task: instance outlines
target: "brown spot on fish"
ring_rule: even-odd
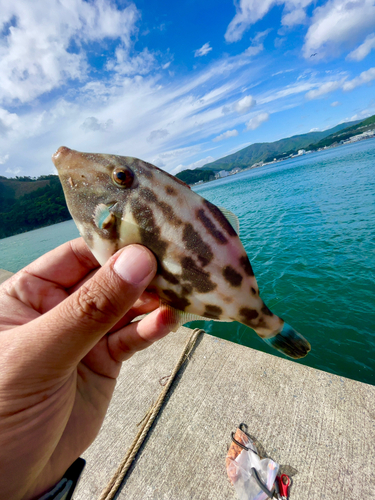
[[[157,202],[158,200],[156,196],[152,190],[148,188],[140,188],[139,191],[139,195],[147,201],[150,202]]]
[[[254,273],[251,264],[247,255],[244,255],[240,257],[239,261],[241,266],[245,272],[248,276],[254,276]]]
[[[259,316],[259,313],[254,309],[244,307],[239,310],[240,319],[241,318],[245,324],[253,325],[255,319]]]
[[[172,284],[176,285],[179,284],[179,279],[173,274],[164,268],[162,264],[159,263],[158,269],[158,273],[167,281]]]
[[[144,167],[139,164],[140,162],[139,162],[137,166],[137,173],[141,174],[139,175],[144,175],[147,179],[151,179],[153,178],[153,174],[151,168]],[[146,162],[141,162],[143,163],[145,163]]]
[[[182,224],[183,224],[182,220],[178,217],[176,215],[171,205],[170,205],[163,201],[158,201],[157,203],[167,220],[171,223],[178,226]]]
[[[151,208],[143,204],[138,199],[134,198],[130,202],[132,214],[139,227],[139,231],[142,243],[152,251],[153,251],[160,261],[162,261],[165,255],[169,243],[161,238],[161,231],[155,222],[155,220]]]
[[[211,203],[207,200],[203,200],[205,205],[209,210],[220,225],[226,232],[229,236],[233,237],[237,237],[238,235],[237,234],[229,222],[220,210],[220,209]]]
[[[206,317],[214,319],[219,319],[223,311],[222,310],[220,307],[213,305],[207,305],[206,304],[205,309],[203,316]]]
[[[186,223],[184,227],[183,234],[183,239],[186,248],[196,254],[203,267],[210,263],[214,256],[212,251],[210,247],[204,242],[198,232],[194,230],[194,229],[191,223]]]
[[[207,216],[204,210],[202,209],[198,209],[196,213],[197,218],[204,226],[208,231],[216,240],[219,244],[226,244],[228,241],[226,237],[224,235]]]
[[[183,221],[176,216],[172,206],[163,201],[160,201],[152,190],[148,188],[141,188],[139,191],[140,196],[149,202],[155,203],[162,211],[168,222],[172,223],[176,225],[181,225]]]
[[[262,313],[268,316],[273,316],[273,314],[267,306],[263,303],[263,305],[261,309]]]
[[[186,307],[190,305],[190,301],[183,297],[178,296],[173,290],[166,289],[161,291],[166,298],[168,303],[175,308],[179,310],[184,311]]]
[[[193,291],[193,289],[192,285],[188,284],[184,284],[181,289],[181,293],[183,296],[187,295],[191,295]]]
[[[231,297],[225,296],[222,298],[225,303],[229,304],[233,302],[233,298]]]
[[[240,287],[243,279],[242,275],[237,272],[232,266],[228,265],[223,268],[223,269],[222,273],[227,282],[228,282],[234,287]]]
[[[200,293],[207,293],[212,291],[218,286],[210,280],[210,273],[206,272],[202,268],[198,267],[192,258],[188,257],[182,257],[180,262],[182,267],[182,280],[187,282]]]
[[[165,190],[167,194],[173,196],[177,196],[178,193],[177,192],[172,186],[168,185],[166,187],[165,185]]]

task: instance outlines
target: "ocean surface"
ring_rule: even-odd
[[[270,308],[304,335],[312,344],[312,351],[299,363],[375,385],[375,139],[372,139],[262,167],[195,187],[195,191],[217,205],[225,207],[236,213],[240,220],[240,235],[254,269],[263,299]],[[0,240],[0,268],[15,272],[45,252],[79,235],[73,221],[63,223]],[[270,348],[250,329],[238,323],[217,323],[208,321],[192,323],[203,328],[209,333],[278,356],[278,352]]]

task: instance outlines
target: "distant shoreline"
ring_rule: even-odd
[[[228,175],[210,180],[206,181],[202,181],[194,184],[189,184],[189,186],[194,187],[199,186],[232,176],[251,170],[278,163],[303,157],[311,154],[316,153],[324,152],[328,150],[359,143],[368,140],[375,139],[375,135],[371,137],[365,137],[355,141],[342,143],[336,143],[330,146],[316,150],[312,150],[299,155],[297,154],[291,157],[281,158],[271,162],[262,163],[261,165],[256,164],[246,168],[242,169],[238,172],[232,174],[228,173]]]

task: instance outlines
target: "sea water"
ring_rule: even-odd
[[[375,139],[307,155],[255,169],[195,187],[194,190],[218,206],[226,207],[237,215],[240,221],[240,236],[254,269],[262,297],[271,310],[291,324],[311,342],[312,350],[300,363],[340,375],[375,385]],[[78,235],[74,222],[68,221],[63,223],[0,240],[0,267],[15,272],[45,252]],[[238,323],[221,323],[208,321],[191,323],[204,328],[210,334],[278,356],[278,352],[268,346],[250,329]]]

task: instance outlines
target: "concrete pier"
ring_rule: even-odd
[[[290,500],[351,500],[375,498],[374,475],[375,447],[375,387],[314,369],[204,334],[198,341],[187,363],[183,366],[171,388],[170,392],[117,497],[121,500],[201,500],[235,499],[236,495],[226,476],[225,459],[231,439],[230,435],[241,422],[247,423],[250,434],[255,435],[269,456],[294,472]],[[112,402],[99,435],[94,443],[83,455],[87,463],[74,497],[75,500],[95,500],[112,476],[138,431],[137,426],[163,389],[158,381],[173,370],[191,330],[181,327],[178,331],[135,355],[123,365]]]

